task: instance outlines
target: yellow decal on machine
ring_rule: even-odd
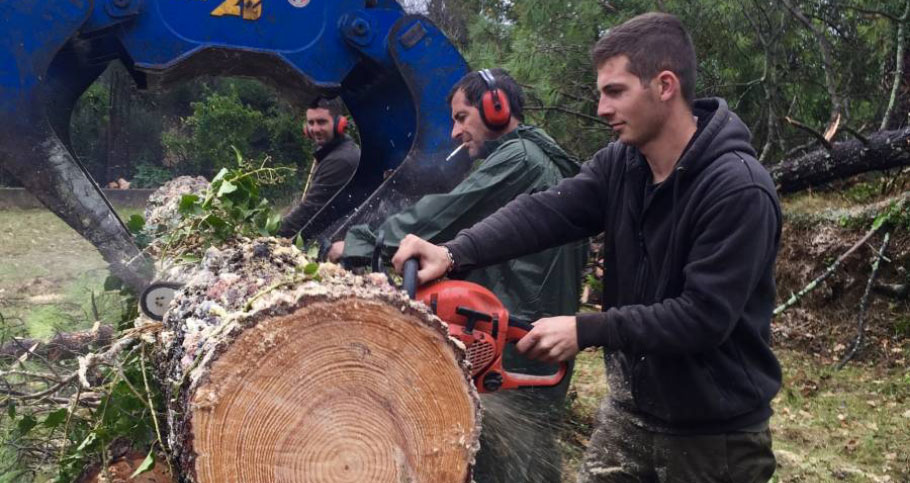
[[[261,17],[262,11],[262,0],[243,0],[243,7],[242,16],[244,20],[249,20],[253,21],[257,20]]]
[[[260,19],[262,12],[262,0],[225,0],[209,13],[213,16],[238,16],[246,20],[254,21]]]

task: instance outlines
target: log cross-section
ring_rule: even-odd
[[[474,405],[454,354],[446,349],[442,335],[421,323],[414,314],[406,314],[383,303],[357,299],[339,299],[332,301],[308,301],[292,314],[266,319],[244,332],[211,366],[208,383],[194,391],[188,414],[194,434],[195,468],[199,481],[325,481],[330,482],[465,481],[474,429]]]
[[[461,345],[449,337],[444,324],[420,304],[413,302],[379,276],[355,276],[332,265],[322,265],[315,280],[300,276],[305,257],[290,244],[268,238],[209,252],[173,303],[164,321],[169,331],[160,337],[170,348],[161,363],[169,402],[169,445],[181,480],[204,482],[470,482],[480,431],[480,404]]]

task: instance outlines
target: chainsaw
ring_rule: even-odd
[[[528,387],[551,387],[561,383],[567,373],[567,363],[560,363],[554,375],[535,375],[509,372],[503,368],[503,353],[507,344],[517,342],[534,328],[530,322],[511,315],[496,296],[483,286],[471,282],[456,280],[437,281],[417,288],[418,260],[412,258],[405,263],[403,273],[404,278],[403,287],[411,298],[422,302],[429,307],[434,314],[447,323],[449,335],[464,343],[467,357],[471,364],[472,377],[480,393]]]

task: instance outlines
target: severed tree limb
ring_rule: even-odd
[[[822,149],[812,151],[794,159],[784,161],[771,167],[769,171],[778,187],[779,193],[783,194],[796,192],[811,187],[820,186],[832,181],[871,171],[888,169],[900,166],[910,165],[910,128],[901,130],[876,132],[868,136],[866,144],[856,140],[833,143],[830,151]]]
[[[865,317],[868,307],[871,292],[877,276],[881,261],[884,257],[885,252],[890,239],[890,232],[886,232],[884,239],[873,264],[871,273],[861,300],[857,323],[857,335],[851,348],[836,366],[836,370],[842,369],[847,362],[853,358],[863,343],[865,330]]]
[[[832,275],[846,258],[847,258],[860,247],[864,244],[877,232],[886,224],[881,223],[871,229],[856,243],[833,262],[822,274],[812,281],[797,293],[791,295],[791,297],[784,303],[775,308],[773,312],[773,316],[777,316],[794,305],[807,294],[819,286],[818,285]]]
[[[25,394],[9,394],[12,398],[20,401],[40,399],[56,393],[68,385],[76,379],[77,374],[73,373],[55,385],[37,393]]]
[[[816,138],[817,141],[821,143],[826,150],[830,152],[832,150],[832,146],[829,139],[824,135],[815,130],[807,125],[788,116],[785,116],[784,119],[786,122],[812,135]]]

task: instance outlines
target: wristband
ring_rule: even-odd
[[[444,246],[445,251],[448,258],[448,266],[446,272],[447,274],[452,272],[454,270],[455,266],[455,260],[452,251],[446,246]]]

